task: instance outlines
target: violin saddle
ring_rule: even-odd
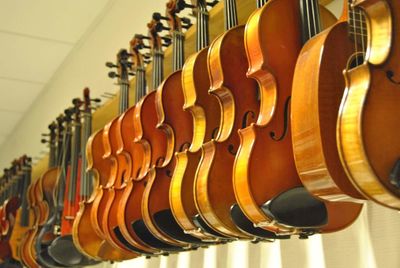
[[[327,210],[325,204],[311,195],[304,187],[297,187],[284,192],[265,203],[261,208],[268,216],[280,223],[286,225],[297,228],[314,228],[322,226],[326,224],[328,219]]]
[[[233,204],[230,211],[231,213],[231,217],[236,226],[242,231],[248,234],[257,238],[265,239],[269,240],[274,239],[288,239],[291,237],[288,235],[279,235],[279,236],[272,232],[258,227],[255,227],[253,223],[247,218],[238,205],[239,204]]]

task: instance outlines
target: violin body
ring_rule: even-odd
[[[117,209],[117,215],[118,225],[122,234],[129,243],[134,244],[140,244],[142,249],[149,253],[157,253],[159,250],[147,244],[146,241],[142,241],[132,227],[132,224],[137,220],[142,218],[141,209],[141,202],[145,186],[143,182],[143,178],[149,169],[150,159],[145,159],[145,149],[141,144],[133,142],[133,138],[135,135],[135,131],[133,121],[134,111],[136,106],[129,109],[119,117],[118,122],[120,126],[119,136],[117,137],[119,146],[117,153],[118,154],[127,158],[131,163],[131,176],[118,191],[121,196]]]
[[[139,101],[136,106],[134,117],[135,141],[143,146],[145,153],[144,159],[150,159],[150,168],[145,176],[141,181],[146,188],[140,188],[143,192],[142,198],[138,209],[141,209],[141,215],[142,219],[151,233],[159,240],[170,246],[180,246],[183,244],[164,235],[154,226],[147,207],[149,189],[152,189],[152,182],[154,182],[155,174],[154,167],[165,167],[171,160],[174,150],[173,144],[167,141],[172,136],[169,136],[163,131],[157,128],[158,122],[156,103],[156,92],[152,91]]]
[[[222,235],[239,238],[250,238],[240,231],[233,222],[230,213],[231,206],[236,202],[232,182],[232,172],[236,151],[239,145],[239,138],[237,131],[254,121],[255,116],[259,111],[258,90],[255,81],[246,77],[246,72],[248,67],[243,40],[244,36],[244,26],[236,26],[214,40],[209,49],[207,62],[208,66],[210,85],[209,93],[216,97],[221,107],[221,121],[217,136],[202,146],[202,156],[197,170],[195,186],[196,205],[201,215],[209,226]]]
[[[390,174],[399,158],[400,144],[396,137],[399,107],[400,67],[399,62],[400,6],[398,1],[358,1],[353,3],[363,9],[367,18],[369,41],[368,53],[365,63],[345,72],[346,87],[337,124],[338,146],[342,162],[350,178],[358,191],[368,198],[384,206],[395,209],[400,209],[399,192],[395,182],[390,181]]]
[[[293,157],[292,140],[292,131],[290,123],[290,117],[292,86],[293,77],[297,59],[302,47],[301,38],[301,30],[300,8],[299,1],[271,0],[250,16],[247,26],[245,41],[250,67],[247,75],[258,81],[261,91],[261,107],[257,122],[240,131],[241,144],[236,158],[234,170],[234,184],[237,201],[244,214],[257,226],[276,233],[297,233],[297,229],[282,225],[270,218],[261,208],[263,204],[280,194],[297,187],[303,187],[298,175]],[[361,209],[360,205],[349,205],[348,210],[342,210],[343,216],[338,223],[333,215],[337,215],[335,204],[325,204],[329,216],[327,225],[320,227],[325,232],[346,227],[356,219]],[[321,7],[322,25],[330,25],[335,22],[334,16]],[[280,14],[287,14],[287,18],[282,22]],[[274,40],[272,43],[263,40]]]
[[[31,228],[32,227],[28,226],[25,227],[21,225],[22,212],[21,208],[17,210],[15,224],[12,231],[9,242],[11,249],[13,258],[16,260],[20,260],[19,248],[21,244],[23,238]],[[34,218],[34,216],[32,210],[29,214],[29,222],[33,222]]]
[[[184,101],[184,110],[190,112],[193,118],[193,138],[191,142],[191,147],[175,154],[175,169],[171,181],[169,203],[177,222],[185,231],[198,238],[203,239],[212,239],[209,235],[197,231],[198,229],[193,222],[193,217],[198,214],[195,202],[194,190],[195,174],[201,158],[201,151],[200,147],[204,141],[208,141],[215,137],[220,123],[220,107],[217,99],[208,94],[210,83],[207,70],[207,61],[208,47],[207,47],[188,57],[182,70],[182,86]]]
[[[19,251],[18,255],[19,255],[22,262],[27,266],[31,268],[38,268],[39,264],[36,262],[35,255],[36,253],[33,246],[32,246],[34,242],[32,241],[38,229],[34,227],[37,226],[39,219],[38,211],[36,206],[37,200],[36,202],[35,190],[37,187],[39,179],[29,185],[27,192],[27,197],[28,205],[30,210],[29,221],[29,228],[23,236],[21,240],[20,245],[18,251]]]
[[[132,169],[130,159],[126,158],[124,154],[117,154],[119,147],[117,139],[118,133],[121,129],[118,129],[118,118],[116,118],[104,127],[103,138],[104,152],[103,159],[111,164],[111,172],[109,176],[106,188],[103,188],[106,194],[103,198],[105,199],[105,205],[104,212],[101,223],[105,236],[109,237],[118,247],[128,252],[132,250],[138,252],[145,248],[135,241],[131,246],[120,233],[117,215],[121,198],[123,193],[123,189],[126,182],[131,176],[131,171]],[[130,254],[132,258],[136,257],[136,254]]]
[[[92,135],[87,144],[87,152],[89,166],[88,170],[93,172],[98,185],[95,189],[93,194],[94,198],[85,204],[85,211],[90,214],[90,221],[94,230],[98,237],[104,238],[113,249],[112,255],[111,252],[107,253],[103,251],[99,251],[105,254],[117,257],[119,261],[125,260],[131,258],[132,253],[118,246],[116,242],[111,239],[111,236],[106,236],[106,230],[103,229],[103,218],[106,214],[106,207],[108,198],[112,198],[108,196],[109,192],[108,177],[111,173],[111,164],[103,158],[104,153],[103,136],[104,129],[102,129]],[[96,244],[100,249],[102,244]]]
[[[158,118],[158,128],[164,131],[167,138],[167,148],[171,148],[175,152],[181,152],[191,146],[191,142],[193,138],[193,120],[190,114],[182,109],[184,103],[184,99],[181,80],[182,76],[182,71],[176,71],[166,78],[162,84],[157,88],[155,100]],[[151,171],[150,178],[146,186],[142,202],[145,222],[151,232],[157,237],[179,246],[187,246],[186,241],[177,241],[183,243],[177,243],[173,241],[178,239],[167,234],[163,229],[159,227],[159,224],[167,221],[171,223],[176,221],[174,217],[167,219],[157,219],[156,215],[162,213],[168,214],[171,210],[169,198],[172,177],[176,167],[175,157],[171,159],[165,167],[156,167]],[[175,227],[180,229],[179,224]]]

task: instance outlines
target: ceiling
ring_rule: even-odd
[[[19,121],[28,110],[30,106],[49,81],[55,72],[81,38],[111,0],[34,0],[0,0],[0,92],[1,96],[0,101],[0,147]]]

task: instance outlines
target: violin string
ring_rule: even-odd
[[[311,21],[312,19],[311,23],[312,27],[310,39],[315,35],[316,35],[317,31],[316,33],[316,19],[314,6],[315,0],[311,0]]]
[[[359,22],[361,31],[360,35],[361,39],[361,43],[362,51],[363,59],[365,56],[365,41],[364,43],[365,35],[363,34],[364,32],[364,28],[363,19],[364,19],[362,11],[360,9],[358,10],[359,14],[359,18],[360,18]]]
[[[357,39],[357,35],[356,30],[357,32],[357,27],[355,19],[355,10],[353,6],[351,6],[351,2],[349,2],[351,10],[351,13],[350,20],[353,20],[350,23],[350,25],[352,25],[354,29],[354,43],[355,51],[356,55],[359,55],[358,54],[358,48]],[[359,65],[359,60],[357,56],[356,56],[356,65]]]
[[[306,16],[308,27],[308,36],[307,40],[311,38],[311,27],[309,8],[309,0],[304,1],[306,2]]]

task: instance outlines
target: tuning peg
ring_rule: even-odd
[[[40,141],[42,144],[47,143],[50,141],[46,139],[41,139]]]
[[[148,60],[144,60],[145,65],[146,64],[148,64],[152,61]]]
[[[151,47],[147,45],[143,45],[140,49],[151,49]]]
[[[163,16],[158,12],[154,12],[152,16],[152,17],[155,21],[166,20],[164,21],[168,21],[171,20],[167,17]]]
[[[206,2],[206,5],[212,7],[213,7],[220,1],[216,0],[214,0],[210,2]]]
[[[144,55],[143,53],[143,58],[148,59],[150,59],[152,55],[149,53],[145,53]]]
[[[50,135],[51,134],[43,133],[40,135],[43,137],[49,137]]]
[[[156,24],[156,28],[155,28],[157,32],[165,31],[169,31],[172,29],[170,28],[165,26],[160,22]]]
[[[110,68],[114,68],[118,67],[118,66],[111,62],[107,62],[105,63],[106,67]]]
[[[136,75],[136,73],[134,72],[129,72],[128,74],[132,76]]]
[[[169,36],[162,36],[161,39],[167,43],[171,43],[172,42],[172,38]]]
[[[113,79],[121,76],[118,75],[118,74],[112,71],[108,73],[108,77]]]
[[[172,41],[171,39],[163,39],[164,41],[164,43],[162,43],[162,46],[167,47],[170,45],[171,45]]]
[[[76,98],[75,97],[72,101],[72,104],[75,106],[79,106],[83,104],[84,103],[80,100],[82,99]]]
[[[181,19],[182,23],[189,25],[192,25],[191,20],[190,18],[186,17],[182,17]]]
[[[177,2],[177,6],[176,7],[178,11],[181,11],[186,8],[194,9],[195,7],[194,5],[188,4],[183,0],[180,0]]]
[[[101,99],[100,98],[96,98],[94,99],[90,99],[90,101],[96,103],[100,103],[101,101]]]
[[[149,37],[145,35],[140,34],[136,34],[135,36],[140,39],[145,40],[150,40],[150,37]]]

